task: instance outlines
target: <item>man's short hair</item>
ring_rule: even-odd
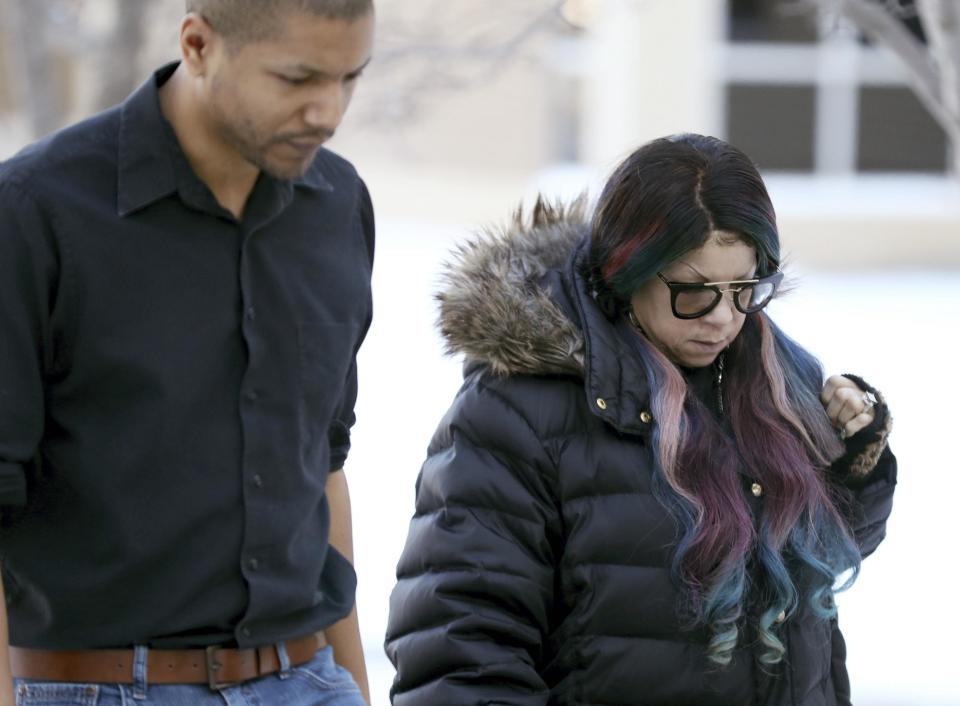
[[[373,0],[186,0],[186,11],[201,15],[231,46],[238,47],[248,42],[269,39],[279,35],[281,28],[281,18],[292,12],[310,13],[326,19],[335,19],[351,21],[362,17],[373,10]]]

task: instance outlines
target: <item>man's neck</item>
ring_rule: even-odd
[[[190,76],[181,64],[159,91],[161,111],[173,128],[184,155],[198,177],[208,186],[218,203],[240,220],[260,171],[228,145],[211,128],[209,117],[194,92]]]

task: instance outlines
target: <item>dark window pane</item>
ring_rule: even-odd
[[[947,144],[945,134],[909,89],[896,87],[871,87],[860,88],[857,169],[863,171],[916,171],[941,172],[946,170]]]
[[[817,42],[816,11],[811,5],[804,8],[798,3],[793,3],[792,7],[787,4],[765,0],[729,0],[729,32],[731,41],[754,41],[808,43]]]
[[[815,88],[811,86],[796,86],[757,84],[730,84],[727,88],[727,140],[746,152],[763,170],[812,170],[814,163]]]

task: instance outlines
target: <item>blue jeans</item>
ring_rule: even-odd
[[[332,649],[328,647],[319,651],[311,661],[300,666],[218,691],[212,691],[205,685],[149,684],[149,674],[133,674],[135,684],[91,684],[50,682],[15,679],[16,706],[273,706],[364,706],[365,702],[349,672],[334,662]]]

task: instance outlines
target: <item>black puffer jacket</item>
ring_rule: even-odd
[[[800,610],[777,629],[788,650],[786,664],[769,672],[760,667],[752,644],[741,644],[728,668],[712,667],[706,656],[707,632],[682,628],[676,610],[681,598],[668,573],[678,526],[652,494],[649,399],[646,377],[623,337],[595,306],[576,265],[585,227],[579,214],[556,214],[540,207],[530,225],[487,236],[465,247],[442,295],[442,326],[451,349],[466,354],[465,382],[433,438],[417,484],[416,507],[391,600],[386,648],[398,671],[392,695],[394,706],[527,705],[653,706],[779,704],[817,706],[849,703],[843,639],[835,621],[819,620]],[[890,417],[881,403],[875,424],[848,440],[848,453],[834,465],[830,477],[851,496],[847,515],[865,556],[882,540],[895,486],[896,463],[886,444]],[[753,507],[762,512],[762,496]]]

